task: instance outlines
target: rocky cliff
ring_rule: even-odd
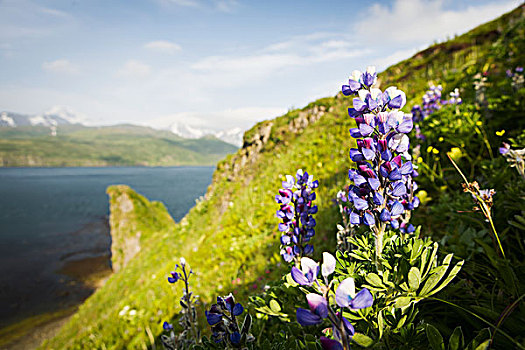
[[[129,186],[121,185],[108,186],[107,192],[110,203],[110,229],[112,241],[111,246],[112,259],[111,259],[113,272],[117,272],[127,265],[129,261],[139,253],[143,245],[142,241],[148,237],[152,232],[174,225],[174,222],[164,205],[160,202],[150,202],[143,196],[133,191]]]

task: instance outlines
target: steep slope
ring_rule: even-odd
[[[212,165],[229,153],[235,152],[237,147],[212,137],[205,137],[198,139],[184,139],[166,131],[160,131],[149,128],[129,125],[120,125],[108,127],[84,127],[77,125],[58,126],[56,137],[51,135],[48,128],[39,126],[10,128],[0,128],[0,166],[129,166],[133,165],[150,166],[203,165]]]
[[[105,287],[95,293],[55,338],[44,344],[43,348],[145,348],[152,345],[162,328],[162,321],[167,321],[178,308],[176,300],[180,297],[180,285],[172,289],[166,282],[167,275],[180,256],[184,256],[196,273],[192,287],[205,303],[209,303],[215,295],[233,292],[244,302],[248,293],[259,291],[267,279],[278,277],[283,270],[278,250],[274,197],[284,174],[293,174],[298,167],[307,170],[319,180],[317,226],[316,235],[313,239],[317,254],[327,247],[332,247],[335,239],[335,223],[339,221],[337,210],[332,201],[338,190],[346,184],[347,169],[350,165],[347,152],[354,142],[348,135],[348,129],[355,124],[347,115],[346,108],[351,104],[350,99],[338,95],[314,102],[302,109],[291,111],[275,120],[262,122],[245,134],[243,148],[220,163],[204,200],[200,201],[179,224],[160,229],[149,237],[150,249],[144,249],[121,271],[110,278]],[[517,44],[516,52],[523,52],[524,25],[523,6],[510,13],[449,42],[436,45],[388,69],[380,75],[383,88],[393,83],[407,92],[407,98],[413,105],[425,91],[429,79],[445,83],[445,93],[459,85],[470,91],[472,87],[472,75],[481,71],[488,61],[493,70],[505,71],[505,65],[514,67],[523,63],[523,57],[515,55],[508,60],[502,58]],[[494,119],[496,124],[516,125],[516,129],[524,124],[516,118],[522,105],[515,112],[511,107],[505,115]],[[118,313],[127,306],[138,311],[133,317],[121,317]],[[464,98],[472,103],[473,92]]]

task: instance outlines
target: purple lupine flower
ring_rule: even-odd
[[[173,325],[165,321],[163,324],[163,329],[168,331],[169,330],[173,330]]]
[[[308,258],[302,258],[301,263],[302,271],[292,266],[292,277],[298,284],[311,286],[315,282],[317,286],[316,290],[322,291],[323,295],[312,293],[307,293],[308,309],[299,307],[296,311],[296,316],[297,322],[303,326],[317,325],[321,323],[326,319],[332,324],[334,339],[320,338],[324,349],[338,349],[342,348],[341,342],[347,347],[350,340],[354,333],[354,328],[350,322],[339,312],[333,308],[328,299],[331,292],[332,281],[328,282],[328,278],[335,270],[336,264],[336,260],[332,254],[325,252],[323,254],[323,261],[321,269],[326,285],[320,284],[317,280],[317,276],[319,268],[319,264]],[[354,279],[348,278],[341,283],[336,291],[336,302],[338,307],[347,307],[354,310],[371,306],[373,302],[372,294],[364,287],[359,293],[355,294]]]
[[[338,311],[336,314],[337,317],[340,322],[340,326],[344,327],[345,332],[348,338],[353,338],[351,337],[355,334],[355,330],[352,324]],[[343,341],[343,338],[338,328],[335,325],[332,327],[334,336],[337,341]]]
[[[317,281],[317,277],[319,270],[319,265],[313,260],[307,257],[300,258],[301,266],[301,270],[294,266],[292,267],[291,271],[291,275],[295,282],[301,285],[305,285],[310,286]]]
[[[509,152],[510,150],[510,144],[503,142],[501,147],[499,149],[500,154],[504,155],[505,154]]]
[[[244,309],[240,303],[236,303],[234,296],[230,293],[229,295],[223,297],[217,296],[217,303],[211,305],[210,309],[205,311],[205,314],[209,325],[211,326],[212,338],[215,342],[219,343],[224,342],[233,344],[234,346],[238,345],[241,341],[253,341],[254,337],[250,334],[246,334],[244,329],[241,331],[238,325],[236,317],[241,315],[244,311]]]
[[[321,323],[324,319],[328,317],[328,307],[327,300],[322,296],[314,293],[310,293],[306,295],[306,297],[309,305],[309,309],[298,308],[296,312],[296,316],[298,323],[304,326],[315,325]]]
[[[211,312],[205,311],[205,315],[210,326],[211,324],[212,326],[216,324],[222,320],[222,314],[215,313]]]
[[[341,307],[347,307],[351,309],[360,309],[372,306],[373,304],[373,297],[368,289],[364,288],[356,294],[355,291],[355,284],[354,279],[350,277],[342,281],[338,287],[336,291],[336,303]]]
[[[343,350],[343,348],[342,344],[338,341],[333,339],[327,338],[322,336],[321,338],[320,336],[320,341],[323,349],[326,350]]]
[[[181,277],[181,275],[177,272],[173,271],[170,273],[171,275],[172,276],[168,277],[168,282],[173,284],[174,283],[178,281]],[[178,266],[177,264],[176,269]]]
[[[354,71],[351,77],[349,78],[348,85],[344,85],[342,86],[342,90],[343,94],[347,96],[356,94],[359,89],[360,89],[362,85],[360,81],[361,81],[361,76],[362,76],[361,72],[357,71]]]
[[[358,98],[354,98],[354,108],[349,110],[350,115],[355,118],[357,127],[350,129],[351,136],[357,139],[357,148],[350,149],[350,157],[356,164],[356,169],[349,169],[349,179],[354,183],[349,188],[347,199],[349,206],[349,222],[354,225],[366,225],[374,228],[380,222],[386,222],[403,213],[396,213],[392,215],[390,211],[391,202],[385,203],[385,198],[402,202],[409,192],[413,194],[415,183],[412,179],[413,166],[406,155],[410,145],[409,139],[407,135],[414,127],[412,115],[399,111],[406,103],[406,94],[395,87],[389,87],[383,92],[376,88],[370,88],[363,84],[362,88],[357,93]],[[441,96],[441,87],[434,88],[436,96]],[[400,206],[404,210],[409,210],[410,206]],[[407,203],[412,202],[413,198],[408,198]]]
[[[307,244],[315,234],[316,221],[312,216],[317,213],[318,207],[312,203],[316,198],[315,190],[319,184],[317,180],[313,181],[313,177],[299,168],[295,177],[291,175],[286,175],[286,180],[281,183],[283,187],[275,197],[276,202],[281,205],[278,211],[277,209],[276,215],[281,221],[277,227],[282,234],[280,239],[281,243],[281,255],[286,262],[290,262],[295,259],[298,261],[302,256],[313,254],[313,245]]]

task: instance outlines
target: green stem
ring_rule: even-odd
[[[493,340],[496,334],[499,330],[499,328],[507,317],[513,311],[516,306],[525,296],[525,294],[523,294],[523,295],[506,308],[502,314],[501,313],[500,318],[495,328],[494,334],[493,335],[491,339]]]

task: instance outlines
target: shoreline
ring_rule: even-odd
[[[0,350],[9,350],[34,349],[40,346],[44,340],[52,338],[67,321],[74,315],[81,304],[98,289],[103,286],[106,280],[111,276],[110,259],[109,255],[100,255],[102,256],[89,257],[65,262],[63,266],[56,272],[67,277],[71,278],[73,283],[81,283],[85,289],[90,291],[88,296],[79,295],[66,305],[58,305],[56,310],[33,315],[29,315],[20,319],[14,320],[0,329]]]

